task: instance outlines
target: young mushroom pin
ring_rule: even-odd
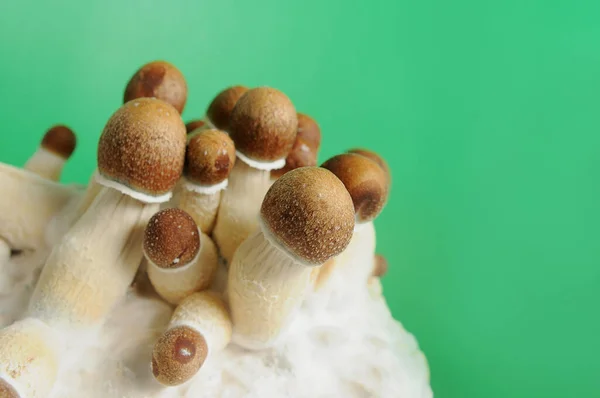
[[[192,218],[184,210],[173,208],[160,211],[151,218],[146,228],[143,246],[145,256],[149,263],[147,270],[149,278],[157,293],[164,299],[170,303],[177,304],[191,293],[208,288],[214,276],[217,267],[218,259],[217,249],[211,239],[200,231]]]
[[[326,169],[315,167],[305,167],[290,171],[277,180],[270,189],[264,199],[260,213],[260,228],[244,241],[237,250],[230,265],[228,284],[228,296],[234,328],[233,342],[249,349],[262,349],[273,345],[283,336],[296,311],[303,301],[309,286],[313,267],[322,264],[345,249],[351,238],[354,226],[354,211],[351,197],[339,179]]]
[[[235,164],[229,177],[229,185],[222,195],[221,203],[213,235],[221,254],[227,262],[230,262],[237,247],[253,232],[258,228],[259,212],[262,201],[270,185],[270,170],[281,168],[295,141],[297,128],[297,118],[294,106],[286,95],[274,88],[262,87],[249,90],[238,101],[231,114],[229,126],[229,133],[235,144],[238,159]]]
[[[151,369],[155,379],[165,386],[174,386],[182,384],[189,380],[196,374],[210,354],[222,350],[230,342],[232,331],[231,320],[225,304],[217,293],[211,292],[199,292],[191,295],[184,299],[175,310],[166,331],[159,339],[155,345],[152,356]]]
[[[40,337],[22,350],[30,350],[0,362],[0,378],[14,386],[33,388],[39,396],[48,396],[43,385],[22,377],[26,372],[10,372],[11,368],[17,366],[25,369],[30,365],[20,359],[39,358],[41,350],[47,354],[55,336],[74,331],[87,331],[103,322],[113,307],[125,294],[143,257],[142,248],[144,229],[152,215],[157,212],[159,204],[169,199],[171,190],[181,175],[184,160],[186,137],[184,124],[175,108],[159,100],[144,98],[128,102],[113,114],[107,123],[99,140],[97,180],[103,187],[88,209],[52,251],[43,269],[29,304],[28,316],[40,321],[35,325],[49,325],[52,332],[33,334]],[[0,353],[9,349],[0,344]],[[60,362],[60,356],[47,362]]]
[[[177,206],[190,214],[203,233],[210,234],[214,227],[223,190],[227,187],[229,175],[235,163],[236,158],[234,144],[230,137],[224,132],[213,129],[198,131],[188,140],[183,178],[178,185],[176,192],[178,201]]]
[[[54,181],[59,181],[64,165],[74,151],[76,146],[76,137],[72,130],[63,125],[57,125],[49,129],[44,136],[39,148],[33,156],[25,164],[24,169]]]

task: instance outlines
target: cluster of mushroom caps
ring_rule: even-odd
[[[108,120],[99,140],[96,169],[85,191],[57,183],[62,167],[75,148],[75,135],[63,125],[49,129],[38,151],[23,169],[1,165],[0,181],[26,196],[11,198],[27,202],[33,193],[37,204],[46,199],[47,206],[40,210],[27,203],[11,214],[14,203],[1,203],[0,264],[8,264],[24,250],[47,247],[48,254],[24,317],[0,331],[0,397],[38,397],[49,395],[61,365],[62,353],[73,333],[87,333],[98,327],[128,290],[142,287],[147,279],[158,296],[175,307],[170,323],[154,347],[150,367],[156,380],[166,386],[177,386],[193,378],[209,355],[233,343],[249,349],[265,349],[281,341],[304,299],[315,291],[325,291],[332,276],[355,275],[356,283],[364,284],[385,272],[385,260],[373,261],[375,240],[372,223],[387,201],[390,179],[388,167],[378,155],[368,150],[351,150],[316,166],[321,137],[319,126],[311,117],[298,112],[285,94],[271,87],[229,87],[214,98],[203,118],[184,124],[181,115],[187,99],[187,85],[181,72],[168,62],[156,61],[141,67],[127,84],[123,104]],[[344,269],[361,262],[364,269]],[[343,261],[345,254],[362,261]]]

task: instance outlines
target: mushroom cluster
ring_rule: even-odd
[[[217,95],[200,118],[184,123],[182,116],[189,90],[182,72],[169,62],[155,61],[141,67],[126,84],[122,106],[108,119],[100,135],[97,152],[97,166],[86,188],[58,183],[63,166],[75,149],[75,133],[61,124],[49,129],[39,147],[22,169],[0,163],[0,181],[7,191],[0,199],[0,293],[8,294],[15,269],[21,260],[41,269],[23,317],[0,330],[0,397],[44,397],[50,394],[64,360],[63,348],[101,328],[113,309],[128,294],[142,294],[143,281],[147,281],[156,300],[162,300],[174,308],[169,324],[153,347],[149,368],[156,381],[164,386],[177,386],[195,377],[209,356],[233,343],[249,350],[264,350],[284,340],[299,308],[313,296],[335,296],[338,283],[366,290],[372,281],[386,273],[387,261],[375,253],[374,221],[387,201],[390,185],[390,170],[380,155],[366,149],[352,149],[316,166],[322,134],[316,120],[298,111],[285,93],[270,87],[230,86]]]

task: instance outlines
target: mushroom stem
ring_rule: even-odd
[[[0,331],[0,396],[10,398],[41,397],[49,396],[58,373],[58,359],[62,344],[56,332],[37,319],[25,318],[7,327]]]
[[[142,244],[145,226],[150,218],[158,209],[159,204],[147,204],[132,198],[114,189],[103,187],[89,208],[52,251],[40,276],[29,305],[29,314],[45,322],[50,326],[64,330],[85,329],[95,326],[102,322],[118,300],[122,298],[133,279],[142,258]]]
[[[175,310],[167,329],[154,347],[151,366],[154,377],[163,385],[172,386],[181,384],[192,378],[202,366],[208,356],[225,348],[231,340],[232,330],[232,323],[225,304],[215,292],[201,292],[192,294],[183,300]]]
[[[178,207],[188,213],[194,220],[203,233],[209,234],[213,231],[216,221],[223,190],[227,187],[227,179],[223,183],[208,187],[201,187],[195,184],[190,183],[184,177],[178,185],[176,192],[178,199]]]
[[[4,294],[9,292],[11,290],[13,281],[12,280],[12,273],[9,264],[11,253],[11,249],[7,242],[0,237],[0,294]]]
[[[58,155],[43,148],[39,148],[25,164],[24,169],[26,170],[53,181],[58,181],[62,172],[64,166],[66,162],[66,159]]]
[[[200,251],[194,260],[183,267],[171,269],[162,268],[149,261],[147,270],[149,278],[157,293],[168,302],[172,304],[177,304],[183,299],[192,293],[198,291],[208,288],[213,280],[218,264],[218,253],[215,245],[208,235],[200,233]]]
[[[266,227],[262,226],[239,246],[230,265],[228,283],[228,296],[234,328],[233,342],[248,349],[262,349],[273,345],[286,331],[297,309],[302,303],[310,284],[312,268],[295,259],[277,244]]]
[[[238,158],[230,174],[228,187],[223,193],[215,227],[213,232],[213,236],[222,256],[227,262],[231,262],[233,256],[238,246],[258,228],[260,207],[266,193],[270,187],[270,171],[258,169],[250,166],[244,161]]]

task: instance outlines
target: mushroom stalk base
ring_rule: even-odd
[[[215,227],[212,233],[221,255],[230,263],[234,254],[239,245],[258,228],[260,207],[265,196],[270,186],[270,171],[254,169],[242,161],[236,161],[229,177],[229,186],[223,193]]]
[[[234,328],[233,342],[248,349],[263,349],[274,345],[283,336],[303,301],[309,287],[312,268],[302,264],[274,244],[265,234],[262,227],[252,235],[238,248],[230,265],[228,283],[228,296]]]

